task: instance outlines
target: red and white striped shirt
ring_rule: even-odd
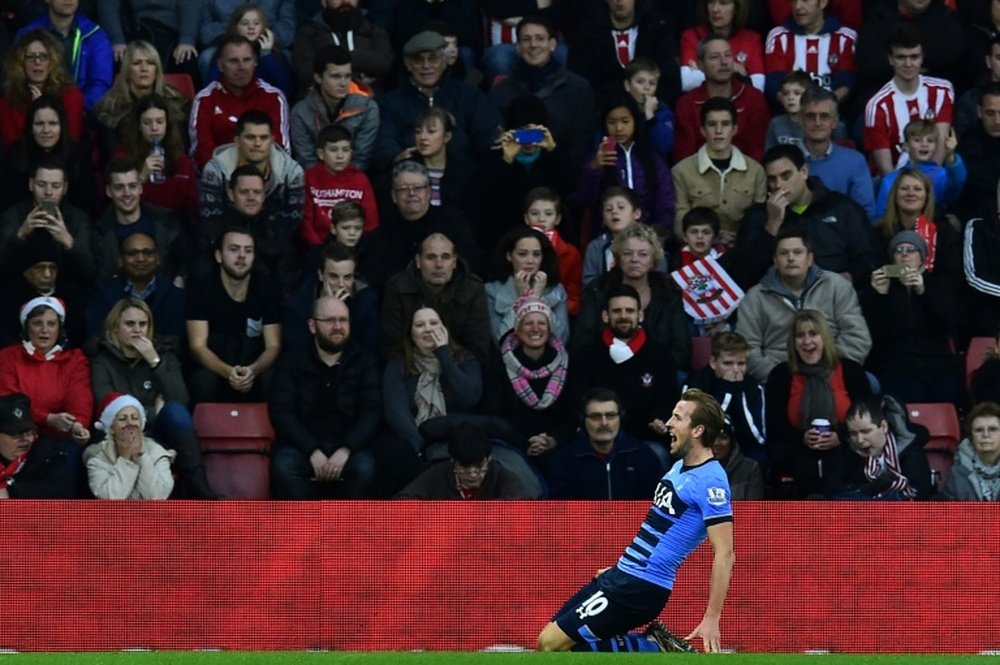
[[[855,31],[849,28],[841,27],[832,32],[814,35],[800,34],[783,25],[772,29],[767,36],[765,46],[765,72],[788,72],[799,70],[807,72],[823,87],[831,89],[831,76],[836,72],[854,72],[856,68],[854,55],[857,36]]]
[[[899,90],[893,78],[871,97],[865,106],[864,147],[869,152],[878,149],[891,149],[894,166],[898,164],[905,127],[911,120],[923,118],[936,123],[951,123],[953,118],[954,88],[947,79],[921,76],[916,92],[908,95]]]

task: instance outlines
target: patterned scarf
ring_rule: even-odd
[[[925,270],[929,273],[933,273],[936,253],[937,228],[936,224],[924,215],[920,215],[917,219],[914,230],[925,242],[927,246],[927,255],[924,262]]]
[[[993,465],[987,465],[978,455],[970,442],[964,442],[959,447],[957,453],[957,460],[967,466],[971,471],[968,476],[970,483],[980,500],[991,501],[1000,500],[1000,462]]]
[[[916,497],[916,490],[912,487],[902,471],[898,455],[895,437],[891,431],[886,434],[886,445],[880,457],[868,457],[864,469],[865,477],[870,481],[875,481],[887,468],[895,478],[891,486],[885,490],[883,494],[895,491],[908,498]]]
[[[548,345],[557,352],[555,358],[545,366],[532,370],[524,367],[515,354],[515,350],[520,346],[521,342],[516,334],[508,334],[501,342],[501,353],[508,378],[515,393],[522,403],[534,410],[543,410],[553,404],[560,395],[565,384],[568,361],[568,355],[561,341],[555,336],[550,336]],[[549,379],[540,398],[536,393],[529,382],[541,379]]]
[[[415,354],[414,359],[415,368],[419,373],[414,398],[417,409],[416,422],[418,426],[429,419],[446,415],[447,409],[440,381],[441,371],[440,361],[432,355]]]

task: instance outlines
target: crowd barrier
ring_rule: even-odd
[[[647,502],[192,502],[2,501],[3,611],[0,650],[226,649],[239,650],[477,650],[508,647],[533,648],[537,633],[557,607],[600,567],[612,565],[637,528],[648,506]],[[724,647],[739,651],[980,652],[1000,649],[1000,504],[743,502],[735,507],[736,566],[722,623]],[[706,542],[683,567],[663,618],[674,631],[685,635],[699,622],[707,594],[712,551]]]

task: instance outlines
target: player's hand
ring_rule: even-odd
[[[705,653],[716,653],[721,652],[719,620],[715,619],[704,618],[700,624],[686,637],[686,641],[690,641],[697,637],[703,638],[703,645]]]
[[[610,570],[611,566],[610,566],[598,569],[596,573],[595,574],[594,579],[597,579],[607,571]]]

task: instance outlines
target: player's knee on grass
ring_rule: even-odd
[[[550,622],[541,632],[538,637],[538,651],[568,651],[576,643],[554,622]]]

